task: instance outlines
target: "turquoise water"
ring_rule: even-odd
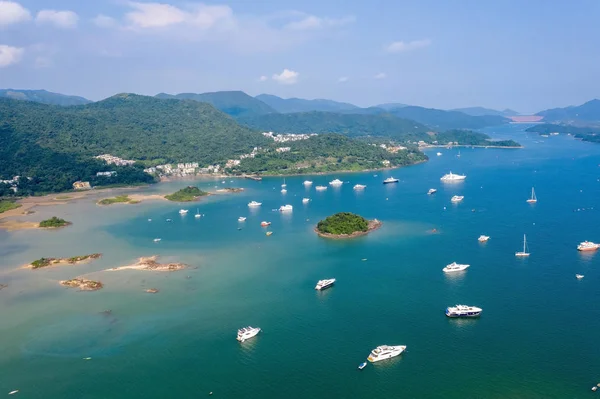
[[[39,208],[36,218],[55,214],[75,222],[70,228],[54,232],[40,231],[0,232],[0,283],[10,284],[0,292],[2,350],[0,354],[0,393],[18,389],[20,398],[62,398],[203,397],[284,398],[392,398],[581,398],[591,394],[590,387],[600,381],[600,284],[599,254],[581,254],[574,248],[582,240],[600,241],[600,147],[564,136],[544,138],[523,133],[518,125],[488,130],[494,138],[514,138],[527,147],[519,150],[477,149],[445,149],[429,151],[430,162],[394,171],[312,177],[313,189],[303,188],[304,176],[286,178],[288,194],[280,194],[280,179],[199,182],[204,190],[228,185],[245,187],[244,193],[211,197],[191,207],[188,217],[179,216],[179,204],[149,202],[134,206],[96,207],[90,198],[65,207]],[[368,236],[348,241],[322,240],[311,231],[318,220],[337,211],[348,211],[384,221],[384,227]],[[167,274],[139,271],[103,272],[99,270],[132,263],[137,257],[155,254],[191,265],[186,271]],[[65,256],[100,251],[106,256],[91,264],[36,271],[14,269],[40,256]],[[371,349],[382,344],[409,346],[402,356],[356,371]],[[60,288],[55,281],[87,273],[107,285],[101,292],[80,292]],[[444,315],[445,307],[459,303],[478,305],[485,310],[479,320],[448,320]],[[264,329],[257,338],[242,345],[235,341],[236,329],[249,324]],[[451,261],[472,264],[465,273],[449,277],[440,270]],[[464,183],[442,185],[438,179],[450,170],[469,176]],[[141,190],[145,193],[172,192],[189,182],[171,182]],[[336,277],[334,288],[321,293],[313,289],[317,279]],[[531,258],[518,260],[513,254],[522,247],[522,234],[527,234]],[[338,177],[348,184],[317,193],[313,188]],[[288,202],[295,207],[291,216],[271,211]],[[539,202],[533,206],[525,203],[534,185]],[[258,224],[263,220],[272,221],[270,238]],[[388,175],[401,179],[398,185],[381,185]],[[254,212],[245,205],[255,199],[264,205]],[[356,182],[368,185],[363,194],[351,190]],[[449,203],[455,193],[466,197],[460,205]],[[476,240],[481,233],[492,237],[485,245]],[[155,296],[143,292],[150,286],[161,289]],[[439,191],[431,197],[425,194],[432,186]],[[313,200],[306,206],[300,202],[305,195]],[[236,221],[240,215],[249,217],[243,225]],[[196,206],[205,217],[195,220]],[[575,273],[585,274],[583,281],[575,280]]]

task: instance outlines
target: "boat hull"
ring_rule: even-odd
[[[333,282],[328,284],[320,287],[315,287],[315,290],[322,291],[329,288],[333,287],[335,283]]]
[[[383,184],[394,184],[399,182],[398,180],[396,181],[384,181]]]
[[[383,360],[387,360],[398,356],[404,352],[406,347],[402,347],[396,351],[391,352],[387,354],[375,357],[374,358],[371,354],[367,359],[370,363],[375,363]]]

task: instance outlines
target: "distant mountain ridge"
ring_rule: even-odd
[[[317,111],[328,112],[339,112],[357,110],[361,108],[349,103],[339,102],[331,100],[323,99],[305,100],[307,99],[294,98],[284,99],[275,95],[265,94],[261,94],[255,97],[255,98],[267,104],[278,112],[281,113],[291,113]]]
[[[464,108],[453,109],[450,111],[455,111],[464,113],[468,115],[475,116],[487,116],[491,115],[508,117],[511,116],[516,116],[520,114],[515,111],[510,109],[506,109],[502,111],[495,110],[482,107],[468,107]]]
[[[510,122],[505,117],[492,115],[486,116],[472,116],[461,112],[453,111],[447,111],[436,109],[413,106],[407,106],[405,107],[390,109],[389,113],[400,118],[413,120],[426,125],[435,130],[440,131],[452,129],[478,129],[490,126],[500,125]]]
[[[218,91],[220,92],[194,93],[181,93],[176,95],[172,95],[164,93],[157,94],[155,97],[163,99],[185,99],[208,103],[221,111],[234,117],[240,117],[252,115],[262,115],[272,113],[277,113],[277,111],[263,102],[249,95],[242,91]]]
[[[558,122],[556,121],[567,123],[593,123],[595,124],[600,123],[600,100],[594,99],[578,106],[572,106],[561,108],[555,108],[539,112],[536,115],[544,117],[544,122]]]
[[[31,101],[45,104],[65,106],[80,105],[91,103],[92,101],[82,97],[55,93],[44,90],[31,90],[9,89],[0,89],[0,97],[8,98],[16,100]]]

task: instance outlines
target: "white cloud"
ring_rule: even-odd
[[[340,77],[338,80],[339,83],[344,83],[348,81],[350,79],[347,77]]]
[[[91,20],[97,26],[103,28],[110,28],[115,27],[119,24],[118,23],[114,18],[101,14],[100,14]]]
[[[0,45],[0,68],[5,67],[18,63],[21,59],[25,51],[23,48],[19,48],[6,45]]]
[[[41,23],[48,23],[60,28],[66,28],[64,29],[72,28],[76,27],[79,17],[75,12],[71,11],[42,10],[37,14],[36,18],[36,22]]]
[[[18,3],[10,1],[4,1],[0,0],[0,27],[9,25],[30,20],[31,19],[31,15],[29,11]]]
[[[268,80],[269,79],[268,77],[263,75],[264,76],[260,76],[258,80],[259,82],[263,82]]]
[[[299,73],[292,70],[290,70],[286,68],[279,74],[274,74],[271,78],[281,84],[284,84],[289,85],[297,83]]]
[[[381,72],[377,74],[374,77],[374,79],[384,79],[388,76],[385,73]]]
[[[163,28],[175,25],[186,24],[194,26],[203,29],[208,29],[214,27],[217,23],[224,22],[230,22],[233,16],[233,12],[231,8],[227,6],[212,6],[201,4],[192,5],[189,10],[183,10],[170,4],[129,2],[128,5],[135,10],[126,14],[126,19],[133,28],[145,29],[152,28]]]
[[[401,41],[397,41],[390,44],[386,46],[386,51],[392,53],[406,52],[425,47],[431,45],[431,40],[427,39],[420,40],[416,40],[408,42]]]
[[[39,57],[36,57],[34,65],[36,69],[50,68],[49,67],[53,66],[53,62],[50,58],[42,56],[37,56]]]
[[[296,21],[291,22],[285,25],[285,28],[291,30],[315,30],[319,29],[339,27],[355,22],[355,17],[351,16],[348,16],[337,19],[331,18],[322,18],[312,15],[306,15],[303,19]]]

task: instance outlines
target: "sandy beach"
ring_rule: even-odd
[[[154,255],[149,257],[140,257],[136,263],[129,265],[107,269],[106,271],[138,270],[159,271],[168,271],[166,272],[182,270],[188,266],[182,263],[158,263],[157,260],[159,257],[158,255]]]

